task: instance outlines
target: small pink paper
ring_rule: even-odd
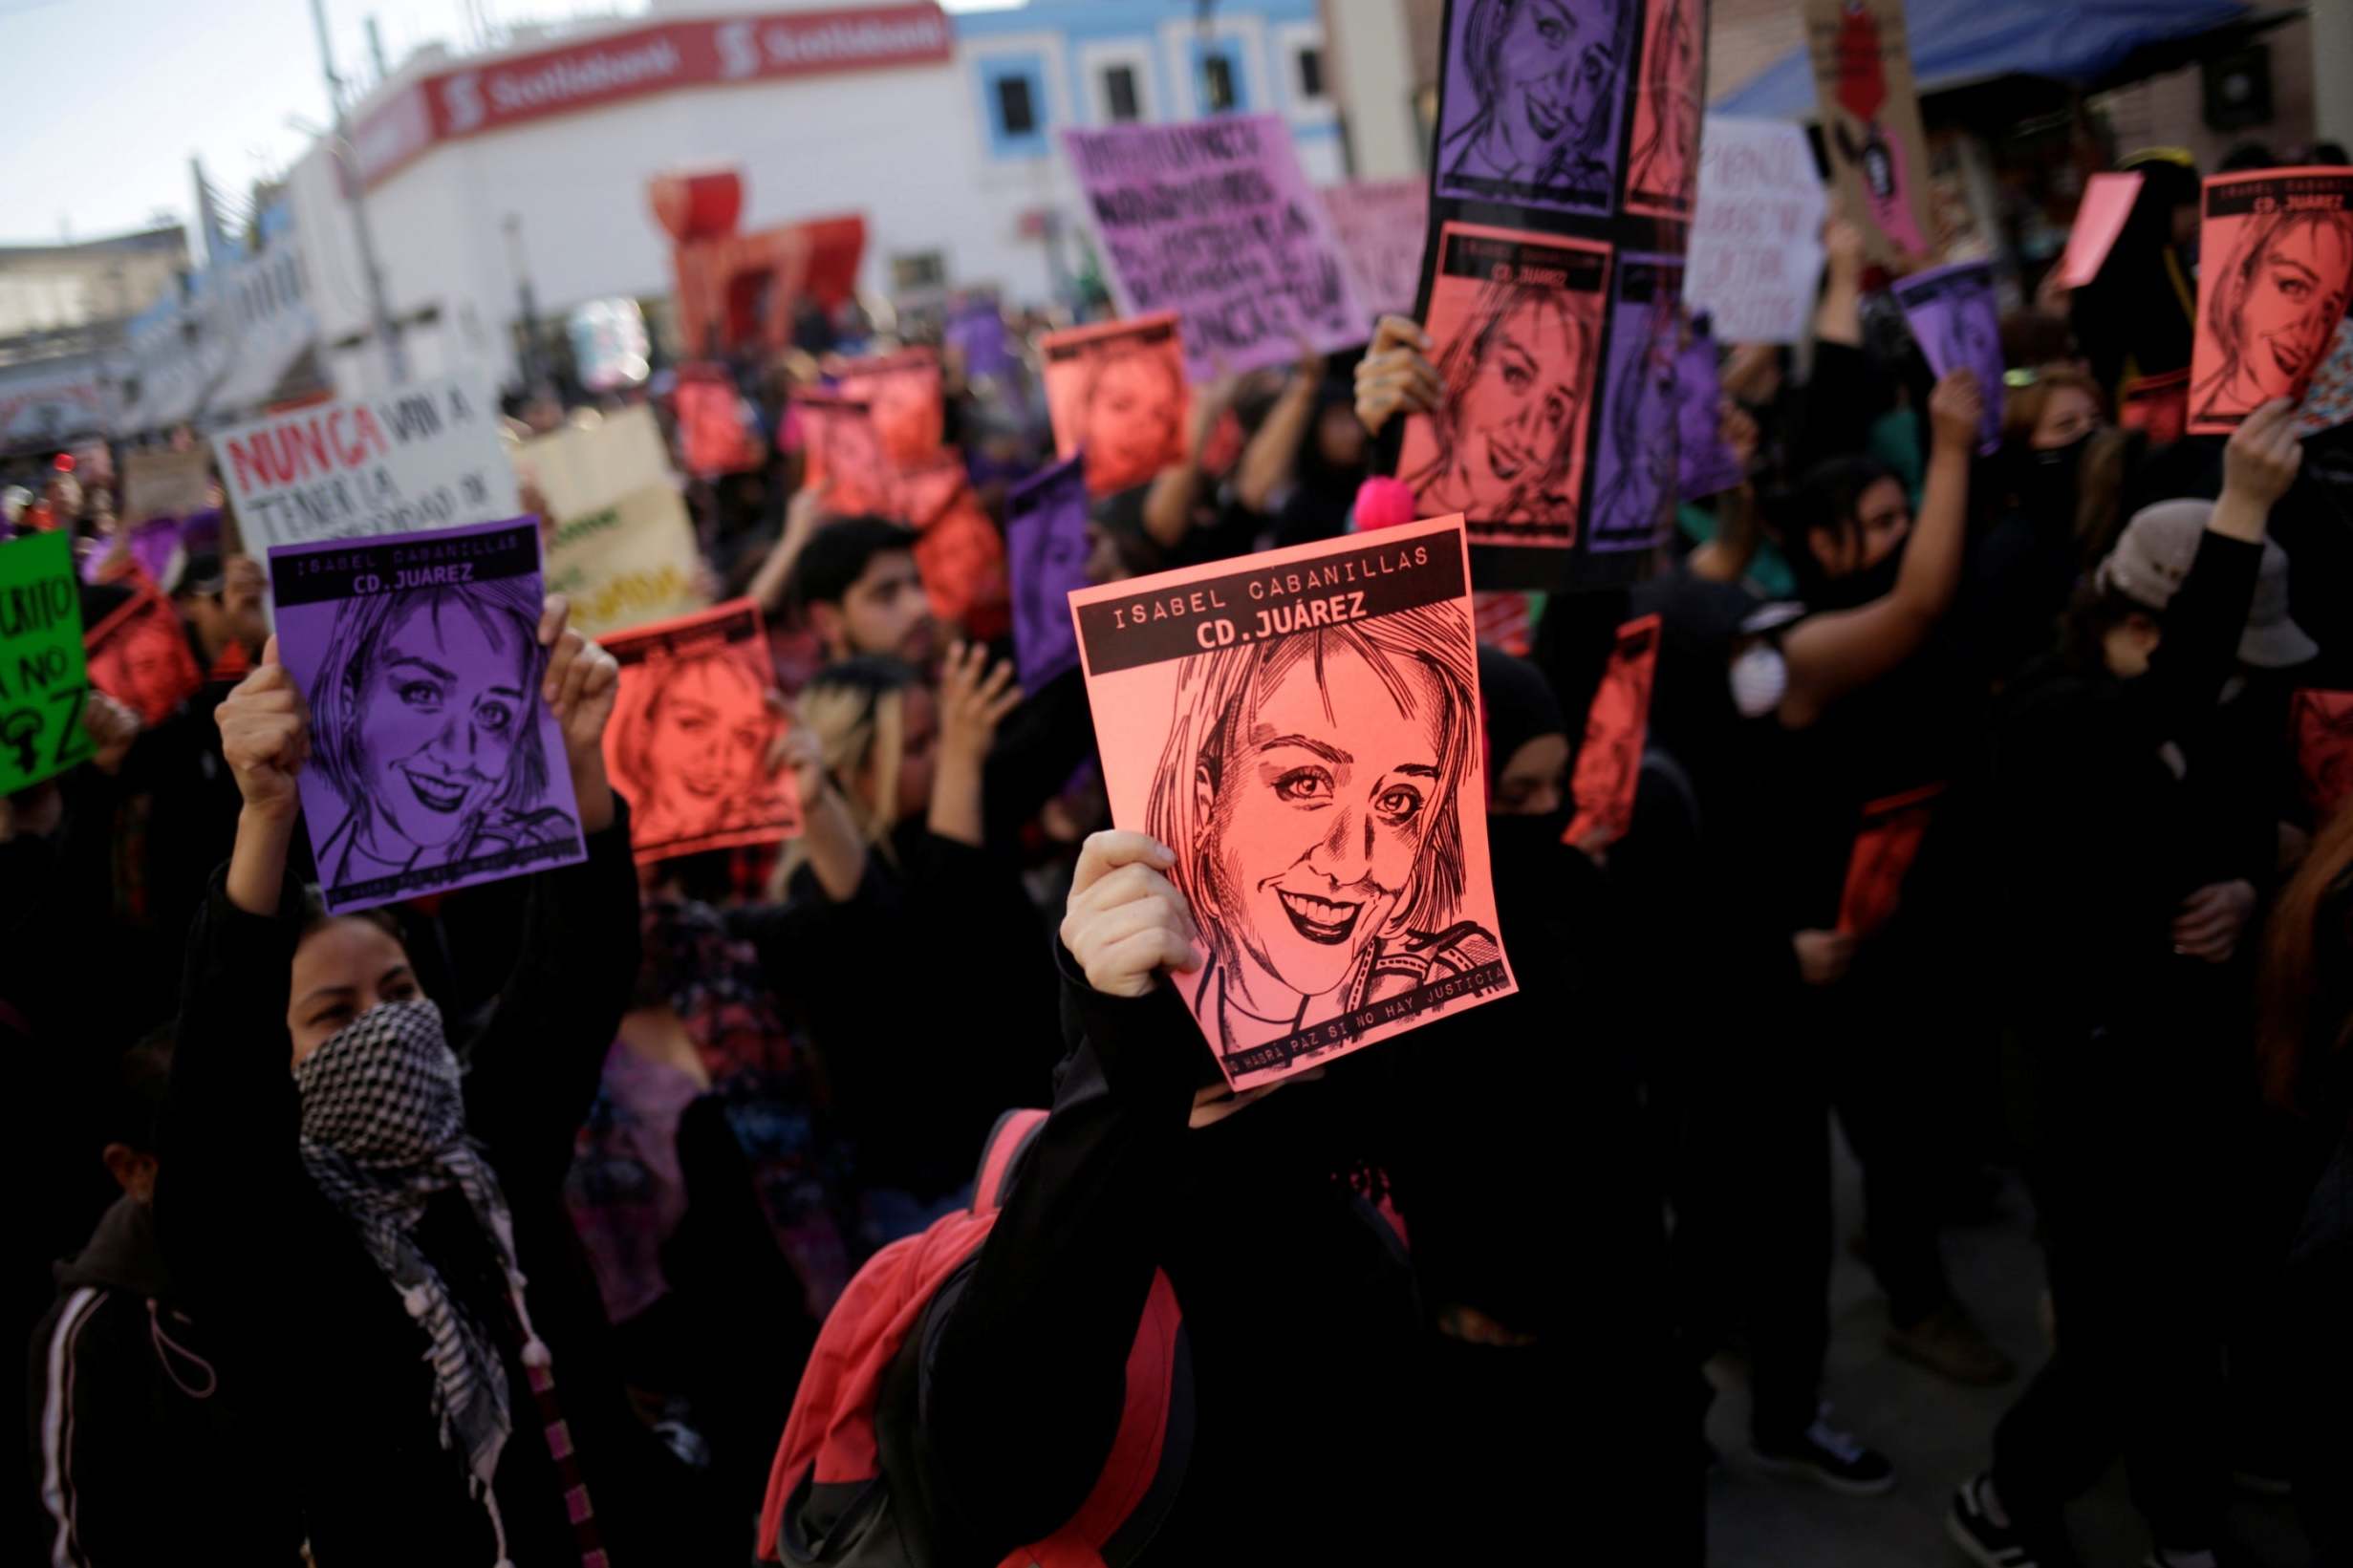
[[[2145,179],[2139,172],[2094,173],[2088,181],[2059,269],[2062,282],[2069,289],[2085,287],[2094,280],[2121,232]]]

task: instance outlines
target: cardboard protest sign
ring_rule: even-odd
[[[515,464],[536,483],[553,518],[566,521],[615,506],[639,490],[676,483],[661,432],[651,406],[637,404],[589,426],[566,426],[523,444]]]
[[[1442,226],[1425,322],[1447,397],[1436,412],[1406,420],[1397,475],[1414,490],[1420,512],[1465,514],[1471,543],[1529,545],[1566,548],[1578,543],[1590,419],[1610,262],[1608,247],[1589,242],[1450,222]]]
[[[1828,201],[1803,130],[1792,123],[1708,115],[1700,156],[1696,209],[1689,238],[1685,297],[1690,310],[1709,313],[1720,342],[1796,343],[1803,337],[1814,312],[1824,254],[1820,239]]]
[[[2190,373],[2187,367],[2156,376],[2140,377],[2126,389],[2120,400],[2119,424],[2122,429],[2146,432],[2152,446],[2163,446],[2180,440],[2188,432]]]
[[[640,864],[706,849],[782,841],[801,832],[801,808],[791,769],[769,774],[766,759],[787,721],[768,702],[773,672],[757,605],[743,599],[606,637],[602,644],[620,665],[620,692],[605,739],[606,763],[614,784],[630,802],[633,851]]]
[[[1873,935],[1892,917],[1898,905],[1903,882],[1918,854],[1932,813],[1932,803],[1945,787],[1939,783],[1867,804],[1852,848],[1836,927],[1838,932],[1860,938]]]
[[[1085,452],[1089,493],[1100,497],[1147,482],[1166,466],[1184,461],[1189,397],[1176,315],[1165,312],[1157,316],[1082,327],[1043,335],[1039,343],[1050,419],[1059,458]]]
[[[1705,0],[1646,0],[1640,75],[1635,86],[1630,150],[1628,157],[1624,204],[1629,211],[1660,218],[1688,219],[1694,210],[1701,143],[1707,22]]]
[[[758,465],[759,450],[746,425],[742,397],[731,380],[722,376],[680,376],[675,388],[675,404],[682,460],[690,473],[706,476],[745,471]]]
[[[90,757],[92,746],[81,717],[89,687],[82,632],[79,591],[75,578],[71,538],[61,530],[28,534],[0,543],[0,796],[16,791],[64,771]]]
[[[457,380],[441,380],[371,399],[320,402],[225,430],[213,437],[213,448],[248,549],[476,524],[514,516],[520,509],[512,467],[497,434],[496,405]]]
[[[1685,501],[1697,500],[1738,487],[1748,478],[1740,458],[1723,439],[1721,411],[1723,399],[1716,344],[1706,321],[1695,321],[1678,356],[1676,375],[1678,494]]]
[[[1518,208],[1590,214],[1609,211],[1617,188],[1625,94],[1637,50],[1644,10],[1641,0],[1540,0],[1515,5],[1500,0],[1455,0],[1448,6],[1435,172],[1436,196]]]
[[[2292,694],[2289,723],[2303,794],[2317,820],[2325,822],[2353,796],[2353,692],[2303,688]]]
[[[2095,279],[2123,228],[2144,183],[2144,176],[2136,171],[2093,173],[2088,179],[2058,270],[2061,282],[2069,289],[2085,287]]]
[[[1891,290],[1933,375],[1940,377],[1961,368],[1974,372],[1983,397],[1979,450],[1985,454],[1999,448],[2004,369],[1998,324],[1999,314],[1990,263],[1966,261],[1898,279]]]
[[[828,490],[827,510],[836,515],[873,514],[896,515],[891,474],[868,403],[829,393],[806,390],[794,394],[791,401],[800,420],[804,439],[803,490]]]
[[[1610,551],[1649,548],[1668,535],[1679,497],[1678,440],[1681,261],[1673,257],[1620,255],[1616,268],[1609,344],[1593,440],[1594,486],[1588,549]]]
[[[680,496],[666,483],[658,483],[597,509],[570,516],[556,527],[547,548],[547,591],[565,594],[570,604],[572,626],[591,637],[700,610],[707,602],[697,586],[702,563],[691,523]]]
[[[280,656],[311,705],[311,753],[298,780],[304,814],[327,907],[337,913],[581,861],[585,852],[562,735],[539,694],[547,658],[536,638],[543,603],[538,524],[524,520],[275,548],[270,551]]]
[[[1930,165],[1912,73],[1902,0],[1803,0],[1802,9],[1816,84],[1822,127],[1842,211],[1862,229],[1871,258],[1891,267],[1931,257],[1936,249]]]
[[[2306,390],[2296,415],[2295,429],[2299,437],[2305,437],[2353,421],[2353,313],[2339,320],[2330,348]]]
[[[1379,181],[1358,181],[1324,187],[1320,193],[1360,303],[1375,316],[1385,313],[1413,314],[1428,229],[1429,200],[1426,181],[1416,178]]]
[[[90,630],[85,638],[89,678],[96,687],[136,710],[146,726],[158,724],[202,686],[203,677],[178,612],[160,591],[149,584]]]
[[[1005,545],[1008,561],[1018,679],[1025,690],[1035,691],[1078,661],[1078,651],[1068,609],[1068,594],[1087,586],[1089,497],[1078,459],[1056,463],[1011,489],[1006,500]]]
[[[1122,316],[1172,310],[1181,318],[1188,373],[1196,381],[1296,360],[1301,340],[1324,353],[1367,341],[1371,320],[1358,300],[1324,206],[1305,181],[1288,127],[1280,115],[1226,115],[1197,121],[1064,130],[1063,139],[1106,254],[1108,275]]]
[[[2301,399],[2333,339],[2353,285],[2353,168],[2308,167],[2211,176],[2204,182],[2196,326],[2191,355],[2189,430],[2193,434],[2226,434],[2270,398]]]
[[[1592,853],[1619,841],[1630,827],[1645,748],[1662,620],[1655,612],[1623,624],[1593,697],[1570,778],[1570,792],[1577,807],[1562,841]]]
[[[1149,833],[1177,852],[1171,873],[1205,940],[1200,970],[1171,977],[1236,1090],[1269,1083],[1419,1025],[1437,1015],[1517,990],[1499,938],[1487,851],[1478,677],[1464,533],[1456,517],[1088,589],[1071,597],[1112,818],[1119,827]]]
[[[944,404],[940,367],[935,351],[919,348],[845,362],[835,371],[839,391],[846,398],[866,404],[886,462],[902,471],[917,468],[933,460],[944,440]]]
[[[128,526],[152,519],[183,517],[208,505],[211,453],[202,446],[181,451],[162,449],[127,452],[123,464],[123,501],[120,521]]]

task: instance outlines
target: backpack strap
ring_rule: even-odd
[[[972,1213],[977,1215],[992,1214],[998,1210],[1019,1162],[1047,1119],[1048,1112],[1040,1108],[1015,1108],[1001,1115],[984,1141],[974,1187]]]

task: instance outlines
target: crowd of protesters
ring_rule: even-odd
[[[2299,438],[2287,404],[2262,407],[2234,435],[2161,440],[2118,419],[2134,381],[2188,366],[2196,267],[2196,172],[2158,157],[2097,286],[2029,292],[2002,389],[1929,372],[1853,230],[1836,221],[1809,342],[1727,348],[1722,420],[1746,480],[1694,505],[1639,585],[1532,595],[1512,642],[1479,649],[1492,877],[1519,992],[1266,1092],[1231,1095],[1165,977],[1194,960],[1168,849],[1110,823],[1081,673],[1016,688],[1003,607],[926,580],[905,519],[836,513],[809,486],[788,394],[858,353],[937,341],[937,322],[810,317],[793,354],[736,367],[756,461],[686,483],[714,597],[759,601],[792,724],[764,765],[795,773],[807,826],[782,851],[717,850],[637,868],[602,747],[616,667],[551,598],[538,631],[587,847],[586,863],[337,918],[316,901],[294,783],[312,757],[309,708],[268,636],[264,575],[227,517],[185,533],[162,580],[205,683],[157,721],[92,696],[89,763],[0,803],[0,1035],[18,1068],[20,1214],[8,1297],[30,1351],[23,1559],[76,1563],[737,1564],[750,1560],[773,1455],[822,1327],[876,1251],[969,1210],[982,1150],[1004,1111],[1048,1106],[970,1261],[941,1281],[881,1378],[879,1441],[895,1534],[853,1560],[997,1563],[1089,1506],[1114,1439],[1138,1318],[1164,1282],[1182,1308],[1190,1392],[1181,1473],[1112,1562],[1702,1561],[1710,1361],[1730,1352],[1750,1382],[1754,1468],[1826,1489],[1825,1509],[1893,1488],[1894,1463],[1829,1404],[1833,1117],[1863,1169],[1862,1247],[1886,1300],[1886,1350],[1929,1379],[2018,1390],[1947,1521],[1957,1549],[1992,1568],[2072,1563],[2063,1514],[2121,1456],[2160,1568],[2228,1564],[2231,1488],[2289,1490],[2321,1561],[2353,1558],[2353,804],[2299,762],[2294,694],[2353,689],[2353,429]],[[1388,316],[1362,352],[1196,388],[1184,462],[1092,506],[1088,575],[1099,583],[1342,533],[1405,419],[1443,395],[1422,329]],[[1576,758],[1617,627],[1654,612],[1660,640],[1633,815],[1621,835],[1567,843]],[[946,350],[946,435],[985,507],[1052,458],[1029,318],[1004,319],[1006,369],[976,378]],[[1943,1233],[1980,1218],[2013,1171],[2030,1193],[2048,1272],[1973,1286],[2040,1299],[2047,1343],[1997,1346],[1947,1270]],[[1931,801],[1892,916],[1859,934],[1839,918],[1853,846],[1872,802]],[[7,520],[113,548],[106,487],[45,466]],[[803,1499],[799,1525],[850,1535],[875,1502]],[[518,425],[596,418],[534,397]],[[2000,447],[1979,451],[1980,409],[1999,396]],[[86,625],[128,591],[92,581]]]

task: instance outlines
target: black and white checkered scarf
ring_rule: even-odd
[[[431,1193],[453,1187],[462,1192],[491,1242],[506,1278],[528,1364],[545,1364],[548,1353],[530,1330],[507,1205],[494,1173],[464,1131],[460,1066],[444,1039],[442,1018],[433,1001],[418,999],[378,1005],[342,1029],[293,1069],[301,1099],[300,1153],[311,1177],[331,1203],[353,1222],[369,1253],[428,1338],[442,1443],[460,1451],[486,1492],[511,1425],[508,1382],[491,1328],[460,1304],[412,1236]]]

